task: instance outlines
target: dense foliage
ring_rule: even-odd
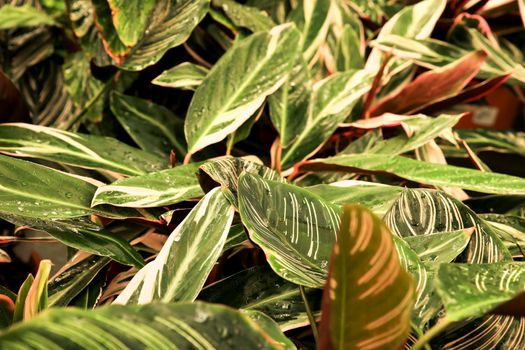
[[[0,308],[0,349],[284,349],[525,349],[525,321],[521,294],[525,289],[525,181],[509,163],[494,172],[482,152],[489,150],[523,164],[525,136],[524,132],[453,128],[474,110],[487,104],[486,96],[503,87],[522,100],[525,77],[522,12],[525,20],[525,1],[485,1],[247,0],[0,0],[0,216],[2,220]],[[35,257],[34,275],[16,258],[16,248],[54,243],[67,245],[68,261],[52,276],[52,261]]]

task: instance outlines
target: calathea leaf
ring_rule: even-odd
[[[402,346],[408,336],[410,329],[410,315],[413,305],[415,288],[413,279],[402,267],[390,232],[380,219],[367,209],[359,205],[349,204],[344,206],[337,242],[334,246],[330,266],[330,271],[323,298],[323,311],[318,349],[395,349]]]
[[[112,138],[69,132],[53,128],[21,123],[9,123],[0,125],[0,152],[17,156],[43,159],[76,166],[87,168],[113,171],[119,173],[131,175],[139,175],[150,171],[157,170],[167,167],[167,161],[159,157],[137,149]]]
[[[208,286],[199,294],[199,299],[209,302],[223,304],[244,310],[258,310],[271,317],[280,327],[284,331],[296,328],[308,324],[308,317],[305,311],[305,306],[300,294],[299,288],[296,284],[286,281],[274,273],[270,268],[258,266],[242,271]],[[321,294],[319,290],[308,289],[306,294],[311,308],[316,312],[320,310],[320,304]]]
[[[145,175],[130,177],[118,180],[108,185],[98,187],[91,203],[93,207],[102,204],[110,204],[116,206],[135,208],[157,207],[174,204],[190,199],[199,197],[203,195],[196,175],[197,173],[199,164],[192,164],[182,165],[169,169],[161,171],[149,173]]]
[[[269,30],[276,25],[269,16],[265,12],[253,7],[237,3],[236,1],[230,0],[212,0],[212,5],[221,9],[236,27],[246,28],[254,32]]]
[[[248,230],[250,238],[264,250],[268,261],[273,270],[284,279],[302,285],[315,288],[322,286],[326,278],[331,247],[336,240],[336,234],[339,223],[340,208],[301,188],[288,184],[266,180],[259,176],[245,172],[239,177],[238,186],[239,210],[243,224]]]
[[[115,301],[118,304],[143,304],[155,301],[169,302],[178,301],[193,301],[198,294],[221,252],[227,238],[234,214],[234,209],[223,194],[226,190],[216,188],[207,194],[178,226],[171,234],[157,257],[137,273]]]
[[[150,17],[155,6],[155,0],[146,0],[138,2],[131,2],[123,0],[108,0],[108,4],[111,10],[112,16],[112,21],[119,38],[123,44],[129,47],[135,46],[146,30]]]
[[[404,240],[422,261],[434,263],[447,263],[451,262],[463,252],[467,246],[474,231],[474,227],[466,229],[448,232],[443,232],[404,237]]]
[[[310,101],[307,112],[302,123],[300,123],[301,129],[294,132],[296,136],[291,144],[282,150],[281,165],[283,169],[288,169],[298,162],[311,155],[316,152],[336,129],[339,123],[343,122],[359,99],[368,91],[373,78],[370,74],[363,70],[353,70],[346,72],[334,74],[329,77],[319,82],[314,85]]]
[[[32,6],[27,4],[22,6],[13,6],[9,4],[4,4],[0,9],[0,30],[11,29],[9,28],[29,27],[43,25],[57,25],[57,22],[51,17],[44,12],[39,10]]]
[[[339,155],[329,158],[312,160],[301,164],[298,170],[321,170],[363,172],[376,172],[389,173],[408,180],[435,186],[456,187],[484,193],[513,194],[517,195],[525,193],[525,180],[518,177],[503,174],[483,172],[462,167],[424,162],[405,157],[380,154],[353,154],[351,155]]]
[[[202,83],[209,71],[207,68],[189,62],[185,62],[165,71],[154,79],[152,83],[160,86],[174,88],[180,88],[193,90]]]
[[[200,303],[154,304],[131,306],[112,305],[92,311],[75,308],[55,308],[29,321],[0,334],[0,348],[10,349],[16,347],[23,349],[47,350],[53,347],[65,349],[107,349],[108,344],[122,348],[153,349],[157,350],[174,348],[187,349],[193,348],[210,349],[226,348],[235,349],[257,348],[266,350],[293,349],[293,344],[278,329],[274,323],[265,322],[265,328],[273,335],[272,337],[247,316],[224,306]]]
[[[287,24],[272,28],[269,32],[256,33],[243,40],[238,41],[214,66],[203,82],[197,89],[191,102],[185,122],[185,133],[188,144],[189,153],[193,153],[211,144],[219,142],[245,122],[262,104],[267,96],[274,92],[282,85],[294,62],[297,54],[297,45],[300,35],[293,25]]]

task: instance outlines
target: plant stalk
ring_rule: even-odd
[[[431,328],[418,339],[416,343],[412,346],[411,350],[421,350],[427,348],[427,344],[436,336],[440,333],[451,324],[451,322],[445,319],[443,319]]]
[[[316,345],[318,342],[318,331],[315,318],[308,302],[305,291],[304,286],[300,285],[299,288],[300,292],[305,308],[312,330],[313,335]]]

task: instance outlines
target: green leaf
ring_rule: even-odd
[[[89,215],[93,213],[98,213],[107,217],[121,217],[119,211],[112,208],[102,207],[95,209],[90,209],[90,203],[97,187],[83,178],[70,175],[44,166],[10,157],[0,155],[0,195],[2,199],[0,206],[0,213],[4,214],[21,216],[29,218],[50,220],[55,219],[63,219]],[[123,214],[127,216],[128,212]]]
[[[0,152],[21,157],[37,158],[92,169],[106,170],[129,175],[140,175],[150,171],[159,170],[167,166],[167,161],[156,156],[129,146],[113,138],[76,133],[35,125],[19,123],[8,123],[0,125]]]
[[[298,286],[279,277],[270,268],[258,266],[240,272],[207,286],[199,295],[199,299],[209,302],[223,304],[242,310],[257,310],[271,317],[280,327],[284,332],[308,324],[308,317],[305,311],[305,306],[300,294]],[[320,308],[321,291],[307,289],[307,295],[311,308],[317,312]]]
[[[403,345],[410,331],[410,314],[413,308],[415,287],[413,279],[401,266],[390,231],[373,213],[359,205],[349,204],[344,206],[338,240],[333,249],[330,267],[330,272],[323,298],[323,315],[318,349],[397,349]]]
[[[465,189],[485,193],[525,195],[525,179],[503,174],[483,172],[476,170],[455,166],[424,162],[405,157],[379,154],[353,154],[351,155],[340,155],[329,158],[314,160],[301,164],[299,170],[321,170],[388,173],[412,181],[435,186],[452,187],[459,187]]]
[[[49,295],[48,302],[49,306],[55,307],[60,306],[66,306],[80,293],[84,290],[104,267],[110,262],[110,258],[82,253],[83,254],[76,254],[54,277],[50,279],[48,287]]]
[[[190,104],[185,122],[185,133],[188,144],[189,153],[193,153],[209,145],[219,142],[245,122],[263,103],[266,97],[274,92],[282,85],[291,69],[296,57],[299,34],[293,25],[287,24],[273,28],[270,32],[256,33],[243,40],[239,41],[219,59],[203,82],[197,89]]]
[[[30,5],[16,6],[6,4],[0,7],[0,30],[24,27],[30,27],[42,25],[58,25],[56,21],[52,17],[48,16],[45,12],[41,11]]]
[[[39,266],[37,273],[25,297],[23,313],[23,319],[26,321],[34,317],[39,313],[48,307],[48,280],[52,264],[50,260],[41,260]]]
[[[152,81],[153,84],[165,87],[186,89],[193,90],[201,84],[209,72],[207,68],[188,62],[184,62],[163,72]]]
[[[155,6],[155,0],[145,0],[138,2],[132,2],[124,0],[107,0],[111,11],[113,24],[118,35],[123,44],[129,47],[131,46],[135,46],[144,34],[147,27],[149,18]]]
[[[525,263],[519,262],[503,262],[501,263],[477,264],[441,264],[436,272],[435,286],[444,303],[447,312],[445,320],[449,322],[457,321],[482,315],[516,296],[525,290]]]
[[[283,278],[294,283],[314,288],[320,288],[325,282],[331,248],[336,239],[336,233],[339,223],[340,208],[323,200],[316,195],[296,186],[278,182],[266,180],[259,176],[245,172],[239,177],[238,184],[239,210],[243,224],[248,230],[251,239],[263,249],[270,265],[275,272]]]
[[[157,257],[138,272],[115,301],[118,304],[142,304],[154,301],[170,302],[177,301],[194,301],[222,251],[233,219],[234,210],[224,195],[224,190],[217,188],[207,194],[176,228],[171,234]]]
[[[16,298],[14,314],[13,315],[13,323],[23,321],[24,317],[25,302],[29,291],[31,287],[34,280],[33,276],[30,273],[20,287]]]
[[[121,125],[142,150],[151,153],[160,157],[167,157],[172,149],[175,150],[178,159],[182,160],[186,152],[186,145],[183,134],[181,132],[183,121],[174,115],[171,111],[164,107],[139,98],[124,95],[115,91],[112,92],[110,102],[111,110]]]
[[[424,262],[439,263],[447,263],[451,262],[464,251],[467,246],[474,231],[474,228],[431,234],[404,237],[404,241],[409,244],[410,248],[417,253],[418,257]]]
[[[144,175],[120,179],[108,185],[98,187],[91,203],[93,207],[102,204],[109,204],[122,207],[139,208],[157,207],[174,204],[190,199],[199,197],[203,195],[196,175],[199,164],[188,164],[165,170]]]
[[[265,12],[253,7],[240,4],[232,0],[212,0],[213,6],[221,8],[226,15],[236,27],[246,28],[254,32],[269,30],[276,25],[269,16]]]
[[[176,348],[181,349],[217,349],[221,348],[238,349],[294,349],[293,344],[275,326],[270,332],[279,336],[271,337],[247,316],[224,306],[200,303],[186,304],[151,304],[139,306],[126,306],[114,305],[91,311],[74,308],[58,308],[50,310],[36,318],[12,328],[0,335],[0,349],[22,349],[47,350],[52,348],[102,350],[111,346],[122,349],[151,349],[156,350]]]
[[[308,62],[316,55],[319,48],[323,42],[327,32],[329,21],[329,17],[328,15],[331,2],[328,0],[300,0],[296,8],[288,15],[288,20],[294,22],[302,35],[299,45],[300,49],[303,53],[304,59]]]
[[[525,133],[517,131],[500,131],[485,129],[458,129],[456,131],[461,139],[465,140],[470,147],[478,152],[481,151],[492,151],[504,153],[514,153],[525,157]]]
[[[369,90],[373,77],[367,72],[363,70],[354,70],[346,72],[333,74],[329,77],[317,83],[313,87],[313,91],[307,112],[301,124],[300,129],[296,129],[295,133],[296,137],[289,147],[283,148],[282,153],[281,165],[283,169],[289,169],[296,163],[315,153],[326,141],[331,134],[335,131],[339,124],[344,121],[360,98]]]
[[[403,189],[402,187],[384,185],[379,183],[351,180],[343,180],[336,183],[315,185],[307,188],[307,190],[321,197],[325,200],[332,203],[341,205],[347,203],[355,203],[360,204],[372,210],[377,216],[383,216],[399,196]]]
[[[440,234],[452,231],[463,230],[474,227],[475,229],[465,252],[459,260],[463,262],[474,263],[485,263],[512,260],[511,256],[489,225],[461,202],[440,191],[406,189],[383,218],[386,223],[395,234],[403,238],[424,235]]]
[[[104,43],[106,51],[120,68],[136,71],[141,70],[159,61],[168,50],[185,42],[192,32],[208,11],[209,0],[184,0],[180,1],[168,0],[155,1],[155,6],[149,19],[144,34],[133,47],[128,47],[122,42],[113,25],[111,10],[106,0],[94,0],[96,14],[97,28]],[[135,40],[133,36],[128,36],[129,41]]]

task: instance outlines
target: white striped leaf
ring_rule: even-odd
[[[156,156],[127,145],[113,138],[76,133],[35,125],[20,123],[7,123],[0,125],[0,152],[20,157],[38,158],[85,168],[113,171],[118,173],[130,175],[138,175],[167,167],[167,161]]]
[[[383,216],[397,199],[403,190],[402,187],[384,185],[379,183],[351,180],[343,180],[336,183],[315,185],[307,188],[307,190],[318,195],[328,202],[341,205],[347,203],[355,203],[360,204],[370,209],[378,216]]]
[[[378,173],[388,173],[412,181],[435,186],[454,187],[485,193],[525,195],[525,179],[503,174],[483,172],[476,170],[455,166],[431,163],[415,160],[407,157],[378,154],[352,154],[350,155],[340,155],[323,159],[316,159],[302,164],[299,170],[315,170],[320,171],[324,170]]]
[[[469,228],[455,231],[404,237],[404,240],[423,262],[438,263],[447,263],[451,262],[464,251],[467,246],[474,231],[474,228]]]
[[[334,245],[330,265],[330,272],[324,292],[319,349],[396,349],[401,347],[407,338],[410,330],[410,315],[413,307],[415,286],[412,277],[402,267],[390,231],[379,218],[366,208],[355,204],[344,205],[337,243]]]
[[[110,104],[111,110],[119,122],[137,145],[143,150],[163,158],[167,158],[171,150],[174,150],[177,158],[182,161],[186,152],[186,144],[182,131],[183,121],[172,113],[169,109],[146,100],[121,94],[115,91],[111,93]]]
[[[287,281],[278,276],[268,266],[257,266],[242,271],[212,284],[203,289],[199,296],[199,300],[227,305],[241,310],[257,310],[269,316],[278,323],[282,331],[294,329],[309,324],[304,303],[297,285]],[[316,314],[320,312],[321,291],[307,288],[306,293],[310,307]]]
[[[300,0],[297,5],[297,6],[289,15],[287,20],[294,22],[301,33],[301,40],[299,44],[300,49],[303,53],[304,59],[308,62],[315,57],[319,48],[325,39],[327,32],[329,21],[329,13],[331,2],[330,0]]]
[[[152,81],[153,84],[165,87],[186,89],[193,90],[202,83],[209,71],[207,68],[189,62],[185,62],[163,72]]]
[[[169,169],[137,176],[120,179],[108,185],[98,187],[91,203],[92,208],[101,204],[110,204],[114,206],[136,208],[159,207],[178,203],[189,199],[201,197],[203,193],[201,189],[196,175],[198,170],[198,164],[190,164],[186,165],[182,165]]]
[[[477,264],[441,264],[437,270],[435,278],[435,285],[447,311],[445,319],[440,322],[452,322],[483,315],[505,302],[525,291],[525,262],[501,262],[499,263]]]
[[[281,277],[294,283],[314,288],[320,288],[325,282],[331,248],[336,239],[336,234],[339,224],[340,208],[301,188],[288,184],[266,180],[259,176],[245,172],[239,177],[238,186],[239,210],[242,221],[248,231],[250,238],[264,250],[268,261],[273,270]]]
[[[373,76],[363,70],[354,70],[341,73],[336,73],[314,85],[307,112],[295,133],[296,136],[291,144],[282,150],[281,165],[283,169],[289,169],[296,163],[306,158],[314,153],[325,143],[328,138],[336,129],[340,123],[344,121],[360,98],[369,90]],[[293,118],[301,117],[300,115]]]
[[[465,140],[470,147],[477,152],[482,151],[492,151],[504,153],[514,153],[525,157],[525,133],[517,131],[500,131],[485,129],[459,129],[454,131],[456,131],[461,139]]]
[[[169,302],[180,301],[192,301],[196,298],[222,251],[233,219],[234,209],[224,195],[225,190],[217,188],[207,194],[177,227],[170,235],[157,257],[138,272],[114,302],[118,304],[143,304],[155,301]]]
[[[94,310],[82,310],[78,308],[60,308],[52,309],[29,321],[8,329],[0,334],[0,349],[39,350],[60,349],[69,350],[105,350],[109,348],[122,349],[147,349],[156,350],[175,349],[259,349],[268,350],[295,349],[293,343],[284,336],[273,322],[265,322],[264,330],[247,316],[230,308],[219,305],[200,303],[183,303],[179,304],[153,304],[137,306],[112,305]]]
[[[267,14],[267,13],[256,8],[238,3],[232,0],[212,0],[212,5],[221,9],[236,27],[242,28],[246,28],[254,32],[269,30],[276,25]]]
[[[443,192],[427,190],[406,189],[383,218],[394,234],[403,237],[411,237],[423,235],[439,234],[459,230],[463,230],[473,227],[475,228],[465,253],[460,260],[470,263],[486,263],[512,260],[510,254],[488,224],[462,203]]]
[[[259,32],[239,41],[221,57],[196,91],[190,104],[185,122],[185,133],[188,144],[189,153],[193,153],[207,146],[221,141],[238,128],[253,114],[260,108],[266,97],[274,92],[283,84],[295,61],[297,53],[297,47],[300,35],[294,25],[286,24],[274,28],[268,32]]]

